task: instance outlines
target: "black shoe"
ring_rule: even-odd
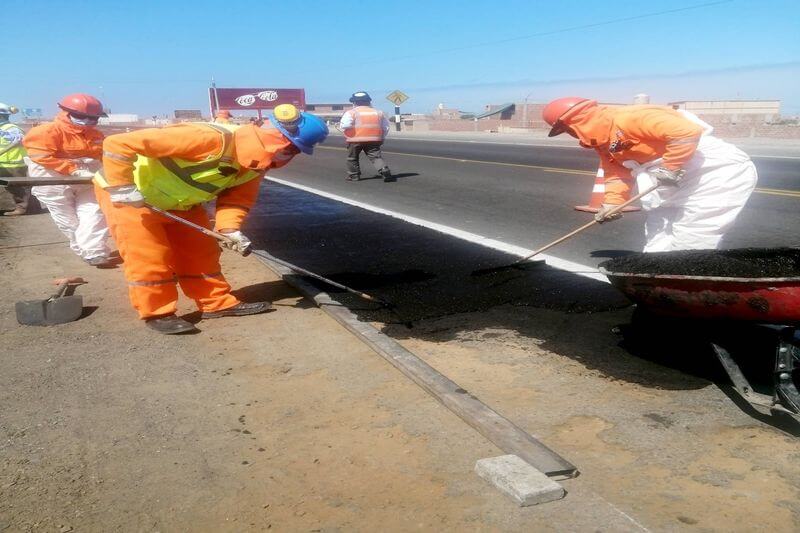
[[[114,268],[119,265],[123,260],[119,257],[98,257],[85,260],[88,264],[97,268],[102,269],[107,269]]]
[[[145,319],[145,324],[150,328],[160,333],[167,335],[171,335],[196,332],[200,331],[191,323],[178,317],[174,314],[164,316]]]
[[[257,302],[251,303],[241,302],[234,306],[226,309],[210,312],[203,312],[201,316],[202,319],[218,318],[229,316],[242,316],[258,314],[266,312],[272,309],[272,303],[266,301],[264,302]]]
[[[347,181],[360,181],[360,175],[349,175],[344,179]]]
[[[389,167],[385,167],[380,171],[380,175],[384,178],[383,181],[386,182],[397,182],[396,177],[394,177],[391,173]]]

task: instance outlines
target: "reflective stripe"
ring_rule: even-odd
[[[178,278],[174,277],[168,280],[150,281],[129,281],[126,283],[130,286],[155,286],[167,284],[172,283],[176,283]]]
[[[123,155],[107,151],[103,151],[103,156],[112,159],[120,161],[132,163],[136,161],[137,157],[127,157]]]
[[[222,272],[216,272],[218,273],[207,274],[187,275],[189,274],[183,275],[178,275],[178,279],[199,279],[218,278],[222,277]]]
[[[216,167],[218,163],[215,161],[198,165],[191,167],[182,168],[171,158],[159,158],[158,160],[163,166],[187,185],[211,194],[217,193],[220,188],[208,183],[203,183],[196,181],[192,178],[192,173],[196,171],[198,166],[212,164],[202,169],[205,170]]]

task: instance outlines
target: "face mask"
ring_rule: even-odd
[[[73,115],[69,115],[69,118],[72,123],[79,126],[86,127],[96,126],[98,123],[98,118],[92,117],[77,118]]]

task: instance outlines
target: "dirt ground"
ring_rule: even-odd
[[[409,348],[497,410],[543,440],[579,467],[582,476],[563,483],[569,494],[564,500],[521,510],[471,472],[476,460],[502,453],[406,379],[319,310],[310,306],[256,261],[224,254],[224,270],[244,300],[273,299],[277,310],[266,315],[200,322],[201,334],[166,338],[143,328],[128,304],[120,270],[94,270],[71,254],[46,214],[0,221],[0,284],[6,303],[0,310],[3,345],[0,373],[0,531],[409,531],[674,531],[797,531],[800,527],[800,449],[791,429],[774,427],[741,410],[711,382],[622,353],[607,333],[628,311],[609,312],[587,330],[580,317],[543,309],[502,308],[420,322],[410,338],[400,325],[387,328]],[[12,302],[46,296],[53,276],[82,275],[90,283],[79,288],[88,315],[76,322],[48,328],[17,326]],[[518,328],[497,330],[493,312],[515,317]],[[582,356],[601,352],[605,367]],[[190,302],[182,301],[181,312],[197,317]]]

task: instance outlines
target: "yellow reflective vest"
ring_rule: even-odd
[[[0,136],[0,168],[23,168],[27,166],[24,160],[26,153],[22,143],[14,144],[3,136]],[[8,131],[19,127],[11,123],[5,123],[0,126],[0,130]]]

